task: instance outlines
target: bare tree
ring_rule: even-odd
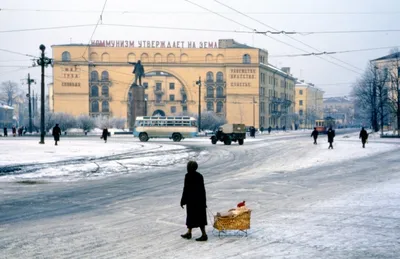
[[[202,112],[201,116],[202,124],[202,129],[214,130],[216,129],[227,122],[225,118],[217,115],[216,113],[209,111],[205,112]]]
[[[4,102],[9,106],[13,106],[15,102],[19,99],[23,100],[22,99],[22,97],[23,93],[21,88],[17,83],[10,81],[5,81],[7,82],[2,82],[0,86],[0,100]]]
[[[94,118],[91,117],[87,115],[82,115],[77,118],[77,126],[85,131],[90,131],[95,128],[96,125],[95,122]]]

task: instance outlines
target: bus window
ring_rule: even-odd
[[[197,121],[192,121],[191,124],[192,125],[190,126],[197,127],[196,122]]]
[[[135,126],[143,126],[143,121],[139,120],[138,119],[135,123]]]
[[[175,121],[174,125],[175,123],[175,126],[182,126],[182,121]]]

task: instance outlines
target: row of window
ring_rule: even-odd
[[[219,63],[224,63],[224,55],[220,54],[217,55],[215,60],[213,54],[207,54],[204,61],[208,63],[215,61]],[[71,53],[65,50],[62,54],[62,62],[71,62]],[[242,64],[251,64],[251,58],[249,54],[244,54],[242,57]],[[163,58],[160,53],[156,53],[153,58],[153,62],[158,63],[163,62]],[[110,54],[106,52],[101,55],[101,62],[110,62]],[[137,61],[135,53],[129,53],[127,56],[127,62],[135,62]],[[166,61],[169,63],[175,63],[176,59],[174,54],[171,53],[167,55]],[[90,54],[90,61],[99,61],[99,56],[95,51]],[[149,62],[149,55],[146,53],[142,53],[139,59],[143,62]],[[188,62],[188,54],[180,54],[180,62]],[[202,62],[199,60],[192,60],[197,63]]]
[[[136,126],[152,126],[163,127],[184,126],[188,127],[192,126],[194,127],[196,126],[196,122],[195,121],[183,120],[175,120],[177,121],[169,120],[164,121],[162,120],[140,120],[135,123]]]
[[[213,82],[214,80],[214,76],[213,72],[209,71],[211,72],[207,72],[206,77],[206,81],[209,82]],[[217,72],[216,75],[216,81],[219,82],[223,82],[224,78],[223,80],[223,73],[221,72]]]
[[[99,106],[99,101],[95,101],[91,102],[91,112],[100,112]],[[108,113],[109,111],[109,103],[108,101],[105,101],[101,102],[101,112],[103,112]]]
[[[90,93],[90,97],[99,97],[99,87],[97,85],[93,85],[92,87],[91,85]],[[109,87],[105,85],[104,84],[101,88],[101,96],[105,97],[109,97]]]
[[[93,81],[99,81],[99,73],[96,71],[92,71],[90,75],[90,80]],[[109,75],[108,71],[103,71],[101,74],[101,81],[108,81],[109,79]]]
[[[279,80],[273,76],[268,76],[268,84],[275,86],[285,87],[286,88],[292,89],[293,87],[293,86],[290,82],[283,79]],[[266,74],[261,72],[260,77],[261,84],[266,84]],[[280,81],[280,85],[278,84]]]
[[[222,101],[218,101],[220,102],[217,102],[216,109],[216,113],[222,113],[223,111],[224,105]],[[214,102],[207,102],[207,111],[214,111]]]

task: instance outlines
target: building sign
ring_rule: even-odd
[[[233,87],[251,87],[251,81],[255,79],[256,79],[256,69],[250,69],[247,68],[243,69],[230,69],[230,86]]]
[[[80,87],[80,82],[73,82],[75,78],[76,79],[80,79],[81,70],[80,67],[76,66],[63,66],[65,67],[61,67],[61,78],[64,79],[62,82],[62,86],[67,87]],[[63,81],[65,80],[69,80],[67,81]]]
[[[131,48],[218,48],[218,43],[211,41],[202,41],[198,42],[190,41],[150,41],[142,40],[138,41],[124,40],[92,40],[91,43],[92,46],[110,47]]]

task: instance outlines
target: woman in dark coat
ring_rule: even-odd
[[[60,141],[61,130],[59,126],[59,124],[56,124],[54,128],[53,126],[52,134],[54,138],[55,142],[55,145],[58,145],[57,142]]]
[[[106,128],[104,128],[102,134],[101,138],[104,139],[105,143],[107,143],[108,131],[108,129]]]
[[[186,224],[188,229],[187,233],[180,236],[186,239],[191,239],[192,235],[192,229],[195,228],[200,227],[202,234],[203,235],[195,240],[198,241],[207,241],[208,237],[205,231],[205,225],[207,225],[206,202],[206,193],[205,189],[203,176],[197,172],[198,164],[194,161],[189,161],[187,165],[187,173],[185,177],[183,192],[180,204],[182,208],[186,205],[187,216],[186,220]]]
[[[362,141],[362,147],[365,148],[365,145],[368,138],[368,134],[366,130],[364,128],[363,126],[360,132],[359,137]]]

